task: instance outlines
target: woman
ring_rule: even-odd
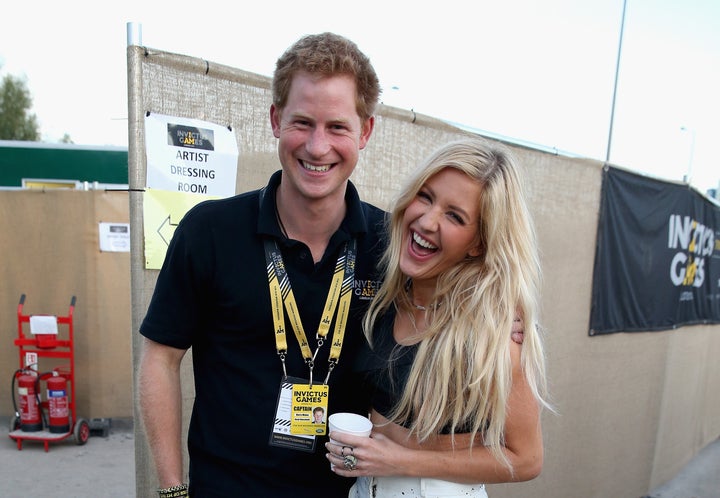
[[[404,188],[391,213],[389,224],[390,241],[382,263],[387,276],[365,317],[364,327],[372,348],[363,362],[374,392],[371,418],[375,426],[370,439],[332,433],[331,437],[341,444],[328,444],[328,457],[339,475],[359,478],[349,496],[376,496],[486,496],[483,484],[527,480],[536,477],[542,469],[543,451],[540,417],[546,389],[543,348],[536,324],[540,271],[534,232],[522,190],[519,173],[507,152],[475,138],[449,143],[432,154]],[[526,322],[522,346],[510,340],[510,331],[517,312]]]

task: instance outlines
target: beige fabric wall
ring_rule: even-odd
[[[0,390],[0,415],[11,416],[13,409],[10,387],[13,372],[20,367],[18,350],[13,341],[18,335],[17,308],[21,293],[27,295],[22,315],[45,314],[67,316],[72,295],[77,297],[73,318],[75,363],[76,413],[79,418],[131,417],[133,413],[131,379],[130,258],[130,253],[99,252],[98,222],[125,223],[129,221],[127,192],[50,190],[48,191],[0,191],[0,253],[3,257],[0,291],[0,375],[5,387]],[[56,366],[53,359],[40,358],[40,371]],[[60,325],[59,332],[66,338],[67,327]],[[24,334],[30,335],[26,324]]]
[[[542,476],[530,483],[490,486],[492,496],[539,497],[578,496],[604,498],[608,496],[634,498],[673,476],[698,450],[720,434],[720,398],[710,395],[720,389],[720,374],[716,359],[720,350],[720,326],[699,326],[664,332],[620,334],[590,338],[588,334],[592,274],[602,166],[599,162],[561,157],[512,146],[526,172],[532,208],[538,231],[545,278],[543,289],[543,322],[547,330],[549,380],[558,414],[544,414],[546,461]],[[131,190],[144,188],[145,170],[143,115],[148,111],[227,124],[235,130],[240,152],[237,192],[262,186],[271,172],[278,168],[268,114],[270,100],[269,79],[210,62],[138,47],[128,47]],[[381,106],[373,136],[353,177],[364,199],[386,207],[410,168],[435,147],[464,133],[429,117]],[[130,217],[133,224],[132,291],[132,327],[136,330],[147,306],[157,274],[142,267],[142,198],[139,192],[130,191]],[[141,425],[137,423],[136,458],[138,496],[146,496],[157,486]],[[183,366],[186,425],[193,396],[188,358]],[[138,335],[133,335],[133,352],[139,352]]]

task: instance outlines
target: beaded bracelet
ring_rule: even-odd
[[[187,484],[182,484],[167,488],[158,489],[159,498],[170,498],[187,497],[189,496]]]

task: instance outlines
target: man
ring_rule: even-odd
[[[161,488],[160,496],[184,496],[181,429],[180,362],[191,346],[196,394],[188,437],[190,463],[189,494],[202,497],[244,496],[345,497],[352,481],[332,474],[325,453],[326,436],[293,434],[291,403],[308,393],[309,400],[326,399],[326,413],[345,411],[367,413],[367,402],[352,374],[352,359],[362,340],[361,319],[377,282],[376,267],[380,255],[383,211],[361,201],[349,178],[373,131],[375,110],[380,92],[378,78],[368,58],[350,40],[328,33],[301,38],[276,61],[270,117],[282,171],[275,172],[265,189],[200,204],[188,212],[174,234],[140,333],[145,337],[139,375],[139,392],[142,415]]]
[[[316,407],[313,411],[313,422],[311,423],[318,424],[323,424],[325,423],[324,418],[324,409],[321,407]]]

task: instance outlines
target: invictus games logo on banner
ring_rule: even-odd
[[[210,129],[206,129],[177,124],[167,123],[168,135],[168,145],[181,147],[208,150],[213,152],[214,148],[214,131]]]
[[[675,286],[687,286],[700,287],[704,284],[706,276],[706,260],[712,256],[716,243],[713,227],[707,227],[689,216],[684,216],[677,214],[671,214],[668,223],[668,249],[679,250],[674,256],[671,262],[670,277]]]
[[[720,323],[720,207],[688,187],[651,178],[617,168],[609,167],[604,169],[593,284],[589,335],[613,333],[673,329],[683,325]]]

